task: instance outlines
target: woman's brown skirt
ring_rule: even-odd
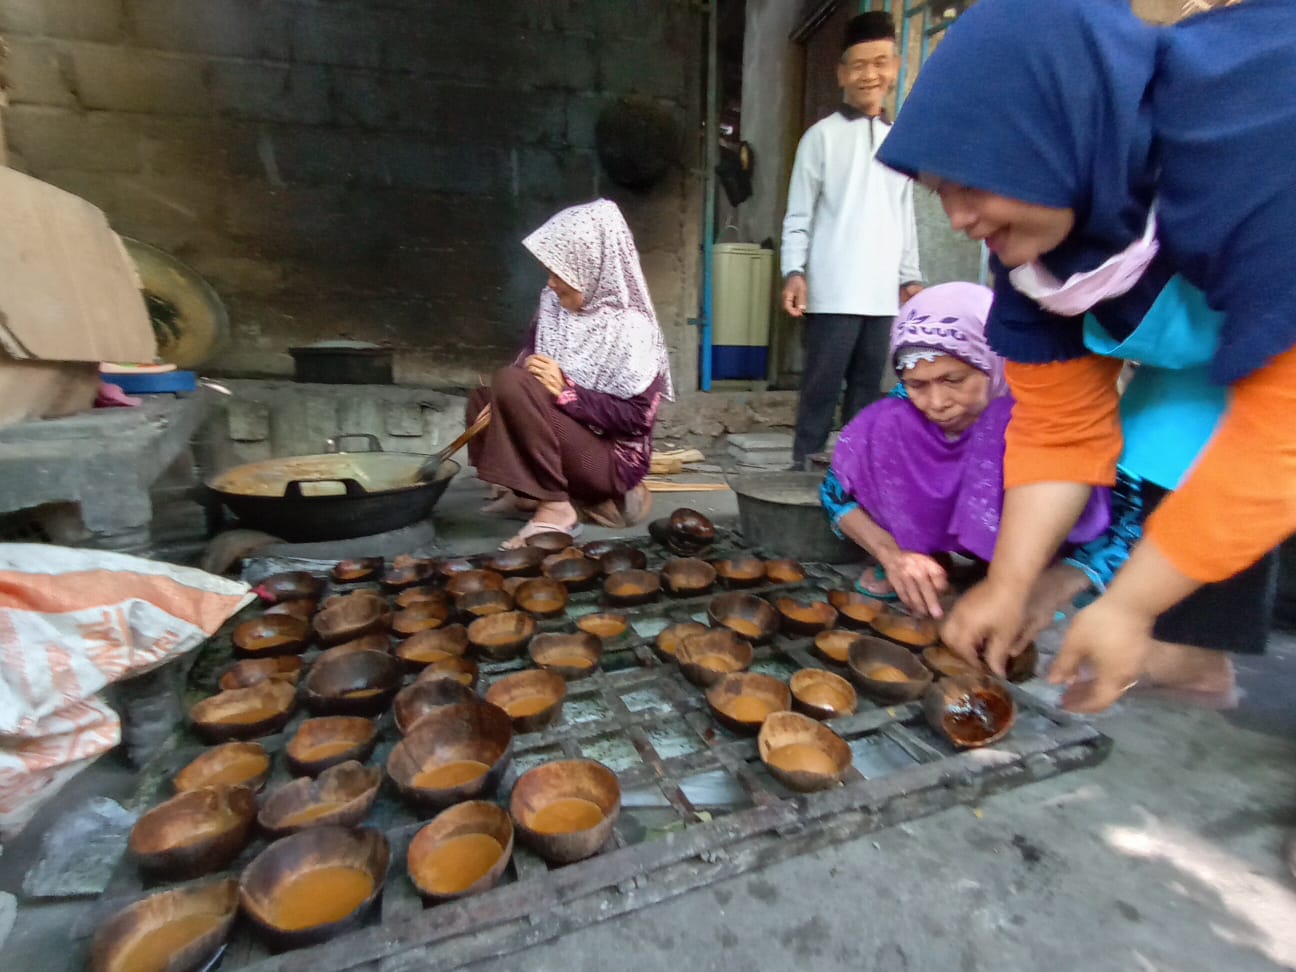
[[[617,482],[613,441],[600,437],[562,411],[540,382],[520,367],[507,367],[494,373],[490,388],[477,388],[469,397],[465,418],[470,425],[485,405],[493,405],[492,419],[486,430],[469,444],[469,458],[481,480],[511,489],[517,495],[539,501],[573,501],[589,504],[620,496],[621,490]]]

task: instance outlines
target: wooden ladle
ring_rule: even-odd
[[[472,424],[459,436],[448,445],[424,462],[419,468],[415,477],[415,482],[424,482],[434,479],[441,464],[479,434],[489,425],[492,415],[492,407],[487,405]]]

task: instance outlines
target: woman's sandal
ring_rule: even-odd
[[[527,541],[532,537],[540,534],[552,532],[564,533],[574,538],[580,535],[582,527],[579,523],[566,527],[558,524],[539,522],[532,520],[527,523],[512,537],[501,543],[499,549],[503,550],[516,549],[526,545]]]
[[[878,592],[864,587],[862,575],[854,585],[856,592],[881,601],[895,601],[900,599],[894,589],[888,592]],[[873,579],[881,584],[887,582],[887,576],[884,568],[880,564],[873,567]]]

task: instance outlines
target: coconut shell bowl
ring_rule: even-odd
[[[304,571],[291,571],[273,575],[264,579],[254,588],[254,592],[264,601],[272,604],[295,600],[318,600],[323,593],[325,585],[323,579]]]
[[[621,809],[620,786],[615,774],[601,763],[581,759],[555,761],[534,768],[521,776],[513,788],[510,801],[510,813],[523,841],[550,864],[567,864],[593,856],[607,844]]]
[[[482,569],[474,569],[455,573],[449,578],[446,585],[446,590],[449,595],[456,598],[469,594],[485,590],[504,590],[504,576],[492,570]]]
[[[210,883],[167,890],[142,899],[119,911],[100,926],[94,937],[90,962],[93,972],[138,972],[158,969],[170,972],[201,969],[209,966],[226,942],[238,912],[238,884],[233,878]]]
[[[435,575],[436,566],[433,562],[424,560],[412,560],[393,565],[380,577],[381,585],[389,591],[399,591],[429,583]]]
[[[493,803],[482,801],[468,801],[445,810],[417,833],[410,844],[407,855],[407,870],[411,881],[426,901],[438,903],[478,894],[493,888],[501,878],[512,856],[514,841],[514,827],[508,812]]]
[[[404,589],[391,600],[397,609],[403,609],[418,603],[428,601],[436,601],[444,604],[448,607],[452,602],[452,596],[444,588],[426,585]]]
[[[482,590],[463,595],[456,599],[456,606],[462,616],[468,623],[479,618],[514,610],[514,597],[505,590]]]
[[[686,621],[671,625],[659,633],[654,643],[654,648],[658,656],[665,661],[673,661],[677,660],[678,651],[686,638],[713,630],[700,623],[691,621]]]
[[[661,589],[661,578],[656,572],[640,569],[627,569],[614,572],[606,577],[603,587],[605,596],[608,602],[620,606],[629,606],[649,603],[659,596]]]
[[[774,559],[765,562],[765,576],[768,581],[777,584],[796,584],[805,580],[808,575],[805,567],[798,561],[791,559]]]
[[[597,671],[603,652],[602,640],[596,636],[583,632],[571,633],[551,633],[538,635],[532,639],[528,649],[531,659],[539,668],[557,675],[567,680],[574,680],[586,677]]]
[[[531,669],[505,676],[494,682],[486,692],[485,700],[508,714],[515,732],[520,733],[537,732],[553,724],[560,716],[566,695],[566,681],[560,675],[539,669]]]
[[[269,776],[271,764],[270,756],[260,744],[255,742],[230,742],[206,750],[183,768],[173,778],[172,783],[177,794],[211,786],[241,786],[256,791],[262,788]]]
[[[382,772],[377,768],[367,768],[355,761],[346,761],[323,771],[314,779],[307,777],[296,779],[276,790],[268,796],[257,817],[258,824],[265,833],[274,839],[314,827],[333,825],[353,827],[359,824],[369,812],[376,798],[382,778]]]
[[[854,591],[833,590],[828,593],[828,601],[839,613],[839,621],[843,626],[859,629],[868,627],[886,608],[885,602]]]
[[[751,665],[753,658],[753,649],[750,642],[740,638],[732,631],[725,628],[710,629],[699,626],[701,631],[684,637],[674,653],[682,674],[692,683],[704,688],[712,686],[727,675],[744,671]]]
[[[331,646],[353,641],[370,634],[386,631],[391,624],[392,612],[385,599],[378,594],[367,591],[360,591],[329,602],[313,619],[312,624],[315,634],[321,644]]]
[[[524,546],[519,548],[498,553],[486,561],[485,566],[506,578],[516,576],[535,577],[540,575],[542,562],[547,555],[543,549],[533,546]]]
[[[583,556],[571,556],[558,559],[549,563],[543,568],[544,576],[565,586],[569,592],[575,593],[593,589],[598,583],[601,573],[601,569],[598,562]]]
[[[424,631],[436,629],[448,623],[451,618],[451,609],[447,604],[436,601],[421,601],[399,611],[391,619],[392,632],[398,638],[407,638]]]
[[[911,648],[922,648],[938,643],[938,627],[936,622],[929,618],[917,618],[888,608],[879,613],[869,624],[881,636]]]
[[[311,622],[288,614],[269,614],[238,624],[231,636],[234,656],[244,658],[261,658],[297,654],[305,650],[311,638]]]
[[[701,595],[710,591],[715,585],[717,574],[716,568],[702,560],[695,558],[677,558],[666,563],[662,568],[661,576],[668,592],[675,596],[684,597]]]
[[[307,707],[316,715],[340,715],[375,716],[386,710],[402,684],[402,667],[399,661],[386,652],[361,650],[318,660],[313,666],[303,685],[304,700]]]
[[[552,554],[573,546],[573,539],[569,534],[559,531],[548,531],[531,535],[526,542],[527,546],[538,548],[547,554]]]
[[[826,602],[809,598],[784,596],[774,599],[774,606],[780,617],[781,628],[790,633],[802,635],[815,634],[834,627],[839,613]]]
[[[834,629],[821,632],[815,636],[812,648],[814,654],[825,661],[838,665],[843,665],[847,664],[851,647],[864,636],[858,633],[841,629]]]
[[[281,680],[293,685],[299,681],[304,665],[300,656],[292,655],[246,659],[235,663],[222,674],[218,684],[223,691],[250,687],[266,680]]]
[[[369,581],[377,578],[383,569],[384,565],[384,557],[365,557],[339,561],[330,572],[330,579],[336,584],[354,584]]]
[[[942,644],[936,644],[924,649],[922,653],[923,662],[938,676],[951,676],[985,674],[990,674],[983,664],[971,664]],[[1034,677],[1038,666],[1039,656],[1035,643],[1031,642],[1017,655],[1008,660],[1006,671],[1008,681],[1015,683],[1027,681]]]
[[[765,581],[765,563],[762,559],[752,556],[743,556],[718,561],[714,564],[718,576],[728,588],[739,588],[757,586]]]
[[[483,654],[497,661],[505,661],[519,657],[537,630],[536,620],[529,614],[519,611],[510,611],[475,620],[467,629],[468,641]]]
[[[607,551],[597,558],[602,572],[605,577],[624,570],[641,570],[646,568],[647,562],[647,556],[642,550],[625,546],[617,546]]]
[[[862,637],[851,646],[848,667],[852,679],[863,693],[875,702],[890,704],[908,702],[922,697],[932,680],[932,672],[922,663],[920,658],[904,647],[880,638]]]
[[[329,768],[348,761],[364,762],[373,754],[377,740],[377,727],[373,721],[359,716],[326,716],[304,720],[285,747],[285,756],[289,770],[295,776],[317,776]]]
[[[771,775],[789,789],[800,792],[809,792],[828,788],[839,784],[852,764],[852,754],[848,745],[840,736],[812,718],[793,712],[774,712],[766,718],[759,731],[758,748],[760,758]]]
[[[796,672],[789,681],[794,711],[818,720],[829,720],[851,715],[856,711],[858,702],[855,690],[846,679],[836,674],[819,669],[808,668]]]
[[[465,800],[485,797],[494,791],[510,762],[513,730],[509,715],[495,705],[481,702],[469,702],[444,706],[429,714],[390,752],[386,771],[404,798],[419,810],[438,810]]]
[[[559,581],[545,577],[527,580],[518,587],[514,594],[515,603],[517,607],[536,617],[545,618],[554,617],[562,614],[566,608],[569,596],[567,587]]]
[[[223,691],[196,704],[190,711],[190,718],[196,733],[209,743],[252,739],[272,734],[282,728],[289,720],[296,706],[297,688],[285,681],[267,680],[247,688]]]
[[[1010,692],[1004,684],[987,675],[977,674],[941,678],[929,687],[924,697],[924,712],[930,725],[959,749],[977,748],[993,744],[1003,738],[1010,730],[1015,720],[1016,708]]]
[[[754,733],[758,731],[766,718],[774,712],[789,711],[791,707],[791,693],[788,685],[771,676],[745,672],[726,676],[709,689],[706,695],[707,703],[716,719],[724,726],[737,732]]]
[[[392,707],[396,725],[401,735],[406,735],[426,716],[444,706],[477,700],[476,693],[471,688],[454,678],[446,676],[417,682],[401,690],[396,696]]]
[[[708,607],[708,615],[713,625],[728,628],[754,644],[763,644],[773,637],[779,626],[779,615],[767,601],[753,595],[741,593],[726,593],[712,599]]]
[[[602,612],[581,617],[576,621],[576,625],[579,630],[593,635],[604,641],[610,641],[624,636],[629,629],[629,620],[624,614],[609,612]]]
[[[375,830],[327,826],[312,828],[273,842],[245,868],[239,882],[240,908],[273,950],[285,950],[319,943],[358,926],[379,897],[390,863],[390,848],[384,834]]]
[[[461,658],[465,656],[469,645],[467,630],[461,623],[422,631],[400,642],[394,650],[394,654],[407,672],[421,672],[429,665],[451,658]]]
[[[475,688],[479,678],[479,667],[477,662],[469,658],[452,656],[447,658],[435,660],[426,665],[419,674],[417,681],[422,681],[446,677],[452,678],[471,688]]]
[[[138,820],[129,836],[128,849],[142,871],[154,878],[177,881],[190,879],[225,868],[234,860],[250,839],[256,812],[254,792],[245,787],[211,786],[184,792],[154,807]]]

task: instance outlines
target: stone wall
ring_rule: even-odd
[[[467,385],[512,351],[528,325],[544,275],[518,243],[521,237],[562,206],[606,195],[622,204],[641,247],[648,280],[673,352],[679,386],[694,387],[697,335],[685,322],[697,312],[702,188],[698,160],[705,23],[693,4],[677,0],[0,0],[0,33],[10,49],[11,104],[4,117],[11,163],[103,206],[120,232],[170,250],[205,274],[230,307],[235,333],[215,371],[285,375],[291,368],[287,347],[343,336],[398,346],[398,381]],[[684,148],[663,181],[643,195],[616,188],[601,170],[594,149],[595,122],[607,103],[625,95],[647,98],[673,113]]]

